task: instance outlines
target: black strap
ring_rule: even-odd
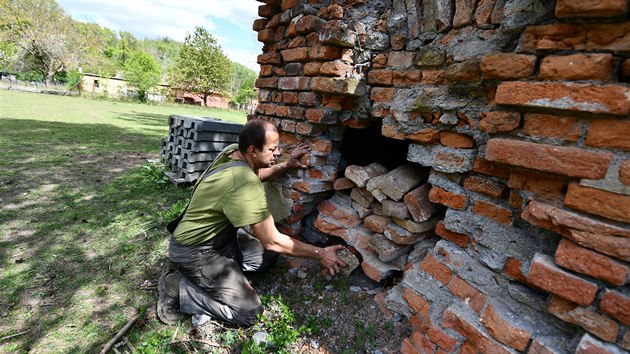
[[[189,206],[195,191],[196,191],[198,185],[206,178],[210,176],[227,168],[235,166],[249,166],[246,162],[241,160],[237,160],[226,163],[214,169],[208,168],[198,180],[195,185],[188,204],[181,214],[176,218],[167,223],[166,227],[169,232],[173,234],[180,221],[181,221]]]

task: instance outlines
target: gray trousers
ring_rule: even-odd
[[[230,226],[212,239],[200,245],[188,246],[179,244],[171,237],[169,245],[169,256],[176,268],[182,275],[179,285],[179,292],[180,312],[191,314],[205,314],[233,325],[249,327],[256,323],[258,314],[262,313],[263,309],[259,298],[244,275],[242,271],[261,271],[273,265],[277,257],[274,252],[266,251],[260,242],[253,236],[241,229],[237,229]]]

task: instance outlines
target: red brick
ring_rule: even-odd
[[[257,59],[257,63],[262,65],[267,64],[274,65],[278,65],[280,62],[280,58],[279,53],[274,52],[272,53],[267,53],[258,55]]]
[[[578,178],[599,179],[604,178],[613,154],[588,151],[581,148],[556,146],[504,139],[490,139],[487,145],[485,158],[490,161],[528,168],[546,172],[550,172]]]
[[[356,186],[355,183],[348,179],[344,177],[340,178],[338,178],[333,181],[333,188],[336,190],[342,190],[354,188]]]
[[[378,233],[383,233],[385,228],[390,221],[391,220],[387,217],[374,214],[369,216],[364,219],[364,226],[371,231]]]
[[[255,83],[256,88],[277,88],[278,78],[272,77],[270,78],[258,78]]]
[[[283,90],[296,90],[303,91],[308,89],[310,84],[310,78],[306,77],[280,77],[278,80],[278,89]]]
[[[617,226],[599,221],[543,203],[535,201],[531,201],[527,206],[521,215],[523,219],[534,225],[553,231],[583,246],[620,259],[626,261],[630,261],[630,231]]]
[[[278,106],[276,110],[276,115],[282,117],[286,117],[288,114],[289,107],[285,106]],[[293,122],[293,128],[295,128],[295,122]],[[289,130],[284,129],[283,130],[287,131]],[[294,130],[293,131],[294,133]]]
[[[630,160],[625,160],[627,161],[622,162],[621,167],[620,165],[619,178],[620,182],[624,184],[630,186]]]
[[[522,208],[523,198],[519,192],[514,190],[510,190],[510,193],[508,199],[508,204],[513,208],[517,209],[521,209]]]
[[[585,144],[589,146],[607,148],[614,148],[626,151],[630,151],[630,120],[600,119],[593,119],[589,127],[586,139]]]
[[[381,69],[379,70],[371,70],[368,74],[368,83],[371,85],[385,85],[387,86],[392,85],[393,75],[392,70],[385,70]]]
[[[269,20],[264,18],[260,18],[255,20],[254,20],[252,28],[255,32],[262,30],[267,26],[268,21]]]
[[[442,284],[447,285],[451,279],[452,273],[450,269],[441,263],[437,260],[429,253],[420,264],[420,268],[432,276]]]
[[[427,220],[439,210],[439,206],[431,202],[428,197],[428,194],[431,188],[431,184],[425,183],[419,187],[408,192],[403,199],[406,206],[415,222],[423,222]]]
[[[618,85],[598,85],[550,82],[503,82],[498,86],[495,98],[496,104],[523,106],[521,107],[536,108],[557,109],[578,112],[600,113],[627,116],[630,112],[630,98],[628,94],[628,88]]]
[[[418,331],[413,331],[411,338],[411,342],[413,343],[414,347],[418,349],[422,353],[433,353],[435,350],[435,346],[422,332]]]
[[[447,229],[441,220],[436,226],[435,233],[439,236],[463,248],[467,246],[468,241],[468,237],[466,234],[462,234],[451,231]]]
[[[530,191],[538,194],[561,197],[564,193],[566,182],[562,179],[551,175],[527,171],[513,171],[508,182],[508,188]]]
[[[350,78],[344,79],[328,77],[313,77],[311,83],[311,88],[313,91],[336,94],[341,94],[356,95],[363,86],[354,78]]]
[[[421,321],[428,319],[430,314],[429,309],[430,311],[430,305],[422,296],[417,294],[408,288],[404,288],[403,293],[403,298],[407,303],[412,310],[416,313]]]
[[[618,354],[622,351],[615,345],[608,343],[603,342],[596,339],[591,336],[588,333],[583,335],[575,350],[575,354]]]
[[[525,114],[524,119],[524,125],[522,131],[524,134],[532,136],[554,138],[573,142],[577,141],[580,136],[581,129],[584,121],[573,117],[560,116],[543,114]]]
[[[438,187],[433,187],[429,193],[429,200],[432,202],[441,204],[451,208],[461,210],[465,209],[468,201],[468,196],[462,195],[452,192],[450,192]]]
[[[536,254],[531,264],[527,278],[528,283],[532,285],[581,305],[586,306],[590,305],[595,298],[598,288],[596,284],[585,280],[562,270],[553,264],[551,258],[540,254]]]
[[[264,5],[260,5],[258,8],[258,15],[261,17],[270,18],[274,16],[276,14],[280,12],[280,7],[275,5],[270,5],[266,4]]]
[[[630,329],[627,329],[624,336],[623,337],[620,344],[621,344],[622,347],[627,350],[630,350]]]
[[[289,107],[288,113],[288,117],[290,118],[297,119],[299,120],[304,118],[305,113],[305,109],[300,107]]]
[[[588,249],[582,247],[566,239],[563,239],[556,250],[555,257],[555,263],[564,268],[602,280],[614,285],[620,286],[625,284],[629,270],[627,266],[617,262],[606,256]]]
[[[477,350],[476,349],[473,344],[467,341],[463,343],[460,349],[459,354],[478,354]]]
[[[500,312],[491,304],[489,304],[481,317],[481,322],[489,333],[498,341],[520,351],[525,351],[531,337],[531,332],[525,329],[520,328],[504,318],[507,316],[502,316]]]
[[[605,17],[625,15],[627,12],[626,7],[628,3],[624,0],[607,0],[603,1],[581,0],[558,0],[556,3],[555,15],[559,18],[582,17]]]
[[[488,54],[483,57],[481,63],[481,68],[484,79],[499,79],[503,80],[510,79],[526,78],[532,76],[534,72],[536,64],[536,55],[529,55],[509,53],[497,53],[495,54]]]
[[[281,99],[283,103],[291,105],[294,104],[296,104],[300,101],[298,100],[299,94],[296,92],[282,92],[282,97]]]
[[[322,64],[321,62],[309,62],[304,64],[304,75],[309,76],[318,76],[320,72],[320,68]]]
[[[477,60],[469,60],[464,62],[452,64],[448,67],[447,74],[447,80],[453,83],[458,82],[462,82],[467,83],[480,81],[481,75],[480,62]]]
[[[630,196],[610,192],[594,188],[584,187],[571,182],[564,200],[564,204],[572,208],[580,210],[588,213],[602,216],[614,220],[625,222],[630,222]]]
[[[596,312],[589,308],[580,307],[576,304],[557,296],[552,296],[548,306],[548,312],[564,321],[581,327],[600,338],[610,342],[615,342],[619,329],[618,324],[613,320]]]
[[[464,316],[460,315],[450,308],[447,308],[444,312],[442,320],[443,326],[453,329],[469,340],[474,348],[478,351],[483,353],[504,354],[511,353],[499,344],[484,335],[474,324],[469,322]]]
[[[474,172],[490,176],[498,177],[502,179],[508,179],[510,176],[510,170],[501,166],[497,164],[492,163],[484,159],[480,158],[475,158],[473,166],[473,170]]]
[[[442,329],[432,323],[427,330],[426,335],[432,342],[436,344],[441,348],[449,352],[453,352],[453,350],[457,344],[457,340],[450,336],[445,333]]]
[[[316,16],[312,15],[306,15],[299,19],[296,24],[296,29],[297,33],[302,34],[319,31],[325,23],[325,21]]]
[[[337,122],[337,115],[327,109],[308,108],[306,112],[305,116],[307,120],[313,123],[322,124],[333,124]]]
[[[371,90],[370,95],[370,99],[376,102],[390,102],[392,101],[394,96],[395,90],[394,88],[387,88],[373,87]]]
[[[304,47],[303,47],[299,48],[296,48],[283,50],[280,52],[285,63],[286,62],[301,62],[306,61],[310,58],[308,57],[309,49]]]
[[[522,36],[519,45],[520,49],[524,52],[555,50],[608,51],[621,51],[626,52],[630,46],[630,39],[627,35],[630,31],[630,22],[617,22],[613,23],[584,24],[566,23],[536,26],[528,26]]]
[[[475,14],[475,23],[478,25],[489,24],[491,20],[491,16],[496,2],[496,0],[480,0],[476,7]]]
[[[317,104],[317,100],[318,96],[313,92],[300,92],[298,96],[298,101],[300,105],[307,106],[313,106]]]
[[[600,302],[599,307],[601,311],[605,313],[618,320],[626,325],[630,325],[630,298],[616,291],[606,290]]]
[[[396,122],[389,123],[386,121],[382,123],[381,134],[386,137],[389,138],[400,140],[405,140],[405,134],[400,131],[398,126]]]
[[[519,127],[521,118],[520,113],[514,112],[486,112],[481,114],[482,118],[479,125],[480,130],[493,134],[493,133],[504,132],[509,132]]]
[[[480,200],[474,202],[472,210],[473,213],[492,219],[497,222],[502,224],[509,225],[512,223],[512,212],[509,210],[499,206]]]
[[[413,141],[423,143],[434,143],[439,141],[440,137],[440,131],[432,128],[424,128],[414,133],[404,134],[404,138]]]
[[[464,280],[458,276],[454,276],[451,281],[449,285],[449,290],[452,294],[466,303],[474,311],[479,314],[485,303],[487,298],[486,296],[474,287]]]
[[[401,354],[422,354],[414,345],[409,338],[404,338],[402,342],[400,350]]]
[[[456,0],[455,8],[455,12],[453,20],[453,27],[457,28],[472,24],[472,18],[474,9],[475,1],[467,0]]]
[[[527,353],[530,354],[557,354],[558,352],[548,347],[537,339],[534,339]]]
[[[426,70],[422,72],[422,77],[421,84],[434,85],[443,85],[447,83],[447,70]]]
[[[450,131],[440,131],[440,143],[445,146],[457,148],[472,148],[475,144],[474,140],[470,136]]]
[[[389,54],[387,62],[387,66],[393,68],[399,68],[403,69],[412,67],[414,56],[415,52],[410,52],[394,51]]]
[[[548,56],[543,59],[540,66],[539,78],[546,80],[595,80],[604,82],[609,81],[612,76],[613,68],[613,54],[574,54],[563,56]]]
[[[503,184],[484,178],[476,176],[471,176],[466,178],[464,182],[464,188],[471,191],[479,193],[498,199],[502,198],[505,194],[506,190],[506,186]]]
[[[322,64],[319,70],[322,75],[327,76],[338,76],[342,77],[352,73],[353,67],[350,65],[344,63],[340,60],[334,60],[336,61],[326,62]]]
[[[511,257],[509,257],[504,266],[503,273],[512,278],[522,283],[527,283],[527,279],[521,270],[521,267],[523,263],[519,260]]]
[[[312,138],[309,140],[309,144],[312,151],[320,152],[325,154],[329,154],[332,150],[332,141],[325,139]]]
[[[258,42],[259,41],[264,43],[271,42],[274,40],[275,31],[274,30],[270,28],[265,28],[267,29],[260,30],[257,35]]]
[[[310,48],[309,53],[309,58],[313,60],[318,60],[325,61],[339,59],[341,55],[341,48],[336,46],[322,45],[323,46],[318,46]]]

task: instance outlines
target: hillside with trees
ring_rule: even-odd
[[[19,80],[41,82],[45,84],[64,83],[75,89],[80,81],[81,72],[107,77],[123,77],[137,94],[140,101],[145,101],[147,90],[159,83],[166,83],[177,89],[184,89],[206,96],[213,91],[229,97],[233,105],[240,106],[256,96],[253,89],[257,74],[248,68],[227,58],[211,33],[201,27],[195,27],[183,43],[170,38],[138,38],[128,31],[115,31],[97,24],[77,21],[71,18],[55,0],[0,0],[0,72],[15,74]]]

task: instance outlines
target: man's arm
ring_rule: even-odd
[[[339,267],[343,267],[347,265],[336,257],[336,251],[344,247],[340,245],[329,246],[322,248],[307,244],[279,232],[275,226],[273,218],[271,215],[264,220],[258,223],[252,225],[252,229],[264,247],[268,250],[287,255],[305,258],[311,258],[316,260],[333,275],[339,272]]]
[[[275,179],[284,173],[288,170],[294,168],[307,168],[307,166],[300,163],[299,161],[300,157],[301,157],[310,151],[310,149],[307,144],[302,143],[295,148],[291,153],[288,159],[281,163],[273,165],[267,168],[262,168],[258,171],[259,177],[263,182],[270,181]]]

